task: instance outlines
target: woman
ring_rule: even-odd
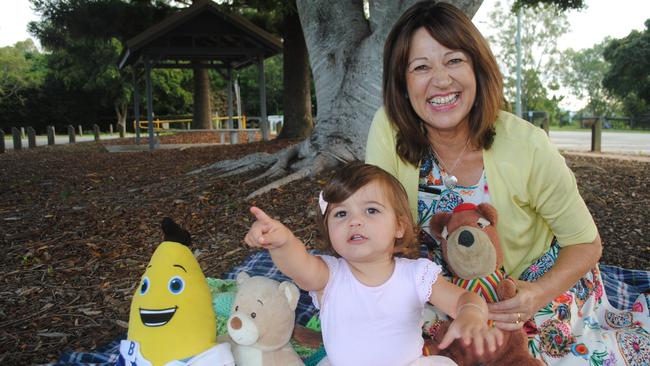
[[[395,24],[385,43],[383,80],[384,106],[376,113],[368,138],[365,161],[382,167],[400,180],[408,192],[410,205],[424,231],[421,236],[435,260],[441,262],[438,245],[428,232],[428,221],[435,212],[451,210],[462,202],[491,202],[499,213],[498,231],[504,252],[504,266],[508,275],[517,279],[519,291],[514,298],[490,305],[490,317],[500,329],[513,330],[526,326],[532,338],[528,346],[535,356],[552,362],[591,358],[596,364],[605,357],[635,361],[648,357],[649,348],[639,351],[633,346],[616,346],[616,337],[607,336],[600,326],[630,325],[607,319],[622,316],[629,320],[632,313],[621,313],[609,306],[603,295],[602,281],[596,265],[601,255],[602,245],[594,222],[578,191],[574,176],[542,130],[500,109],[503,103],[502,78],[488,44],[468,18],[452,5],[423,0],[408,9]],[[639,329],[650,329],[648,315],[637,316],[638,325],[619,329],[625,340],[650,345],[650,338]]]

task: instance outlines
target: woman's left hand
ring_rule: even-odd
[[[513,280],[517,286],[517,294],[512,298],[495,303],[489,303],[488,306],[489,313],[488,318],[495,321],[495,326],[504,330],[516,330],[522,328],[524,323],[536,313],[537,311],[545,306],[547,302],[544,290],[538,284],[530,282],[517,280]]]

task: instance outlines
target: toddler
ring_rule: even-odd
[[[449,365],[456,365],[450,359],[439,356],[422,356],[423,339],[421,331],[423,310],[426,300],[455,319],[443,339],[440,348],[445,348],[456,339],[461,339],[466,344],[473,343],[477,353],[482,355],[485,343],[492,352],[501,341],[500,334],[487,329],[487,306],[483,299],[448,282],[440,275],[441,267],[427,259],[409,259],[393,256],[416,251],[415,229],[405,190],[395,178],[376,166],[355,162],[343,167],[324,188],[319,199],[319,220],[325,239],[338,256],[312,255],[307,252],[304,245],[286,226],[270,217],[257,207],[251,207],[251,213],[257,218],[244,239],[249,246],[268,249],[275,265],[301,288],[310,292],[315,305],[319,309],[324,346],[328,357],[318,365],[352,366]]]

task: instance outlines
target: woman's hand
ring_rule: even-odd
[[[489,319],[494,320],[496,327],[505,330],[514,330],[522,328],[523,324],[550,301],[542,288],[536,283],[511,279],[516,283],[517,291],[516,295],[512,298],[495,303],[488,304],[489,314]]]
[[[281,247],[288,243],[294,236],[292,232],[284,225],[280,222],[273,219],[260,209],[253,206],[250,210],[252,214],[256,217],[256,220],[251,227],[243,240],[250,246],[268,249],[273,249]]]
[[[478,306],[463,306],[457,315],[456,319],[452,322],[441,342],[438,347],[443,350],[450,345],[453,341],[460,338],[465,346],[472,344],[477,355],[483,355],[486,345],[488,351],[491,353],[495,352],[497,347],[502,345],[503,341],[503,334],[499,329],[487,327],[487,319],[483,309]],[[468,305],[474,304],[464,304]]]

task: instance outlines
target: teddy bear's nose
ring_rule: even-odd
[[[241,329],[242,323],[239,317],[233,317],[230,322],[231,328],[235,330]]]
[[[474,242],[474,237],[472,233],[466,230],[464,230],[460,233],[459,238],[459,244],[468,247],[472,246]]]

